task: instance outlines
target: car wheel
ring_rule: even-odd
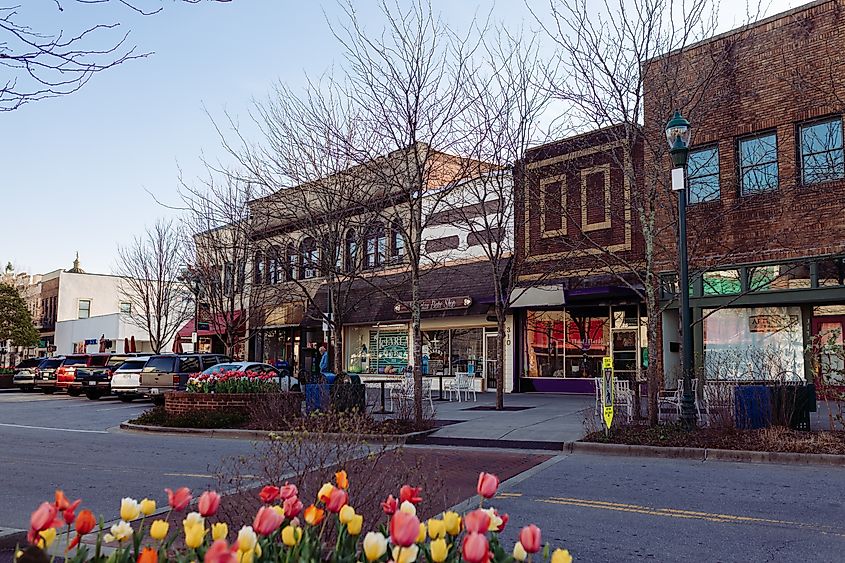
[[[77,397],[81,395],[81,391],[77,389],[69,387],[67,390],[68,395],[73,397]]]
[[[95,391],[90,391],[92,392],[86,392],[86,397],[90,400],[95,401],[100,399],[101,398],[101,394],[99,392]]]
[[[130,395],[120,395],[118,399],[122,402],[129,403],[133,401],[134,397]]]
[[[55,392],[55,388],[47,387],[49,388],[43,388],[42,391],[45,394],[54,394]]]

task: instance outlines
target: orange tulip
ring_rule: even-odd
[[[325,516],[325,510],[318,508],[313,504],[305,509],[304,514],[304,518],[307,523],[313,526],[319,525],[323,520]]]
[[[400,489],[399,504],[406,501],[410,502],[415,505],[420,503],[423,500],[420,496],[421,491],[421,487],[412,487],[408,485],[403,485]]]
[[[76,520],[75,525],[75,529],[78,534],[83,535],[90,533],[94,528],[96,524],[96,519],[93,513],[89,510],[86,509],[81,511]]]
[[[499,483],[498,477],[490,473],[480,472],[477,487],[477,493],[483,497],[489,499],[495,496]]]
[[[533,524],[531,524],[521,529],[519,536],[519,540],[523,547],[527,553],[537,553],[541,548],[541,532],[540,528]]]
[[[347,473],[344,469],[340,471],[335,473],[335,479],[338,487],[344,490],[348,488],[349,484]]]
[[[55,495],[55,501],[54,505],[59,511],[63,511],[67,509],[70,505],[69,501],[62,490],[56,488]]]
[[[180,511],[186,509],[192,498],[190,489],[186,487],[183,487],[176,490],[175,492],[168,488],[164,489],[168,497],[168,504],[175,510]]]
[[[402,547],[408,547],[415,544],[420,532],[420,523],[418,519],[415,515],[400,511],[397,511],[391,518],[389,525],[389,530],[391,541],[394,545]]]
[[[158,563],[158,552],[154,549],[149,547],[145,547],[141,552],[137,560],[137,563]]]

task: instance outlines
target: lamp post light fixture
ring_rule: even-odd
[[[671,174],[672,180],[672,190],[678,192],[678,247],[680,298],[680,319],[682,335],[682,379],[681,424],[688,429],[694,428],[696,424],[695,400],[693,394],[693,378],[692,327],[689,302],[689,276],[687,246],[686,211],[687,203],[687,188],[685,178],[691,132],[690,124],[677,109],[666,126],[665,133],[673,166]]]

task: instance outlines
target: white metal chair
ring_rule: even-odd
[[[661,412],[660,407],[665,405],[670,407],[670,412],[674,411],[675,415],[680,419],[683,396],[683,380],[679,378],[677,382],[677,388],[673,391],[660,393],[658,397],[658,418]],[[698,419],[701,420],[702,415],[699,401],[697,393],[697,379],[692,379],[692,389],[694,400],[694,404]]]
[[[390,410],[394,410],[394,399],[400,400],[402,396],[407,394],[409,389],[412,396],[413,394],[413,378],[411,374],[410,378],[407,374],[401,379],[397,379],[396,383],[388,383],[385,385],[389,395],[389,405]]]
[[[595,402],[594,415],[597,416],[600,414],[601,408],[601,378],[593,378],[595,389]]]
[[[392,403],[394,396],[401,406],[403,401],[414,401],[414,383],[413,378],[405,378],[405,382],[391,390],[391,410],[393,410]],[[432,391],[431,384],[431,380],[427,378],[423,378],[422,385],[422,390],[423,400],[428,400],[432,411],[434,410]]]
[[[628,423],[633,420],[633,395],[629,381],[616,379],[614,382],[614,406],[619,406],[624,408]]]

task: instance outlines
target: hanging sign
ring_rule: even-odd
[[[603,357],[602,364],[601,392],[603,416],[606,426],[606,430],[610,430],[614,414],[614,391],[613,362],[612,357]]]
[[[461,296],[457,297],[449,297],[420,300],[420,310],[423,312],[430,312],[469,308],[473,303],[472,297],[467,296]],[[409,304],[403,303],[396,303],[393,310],[397,313],[406,313],[411,311]]]

